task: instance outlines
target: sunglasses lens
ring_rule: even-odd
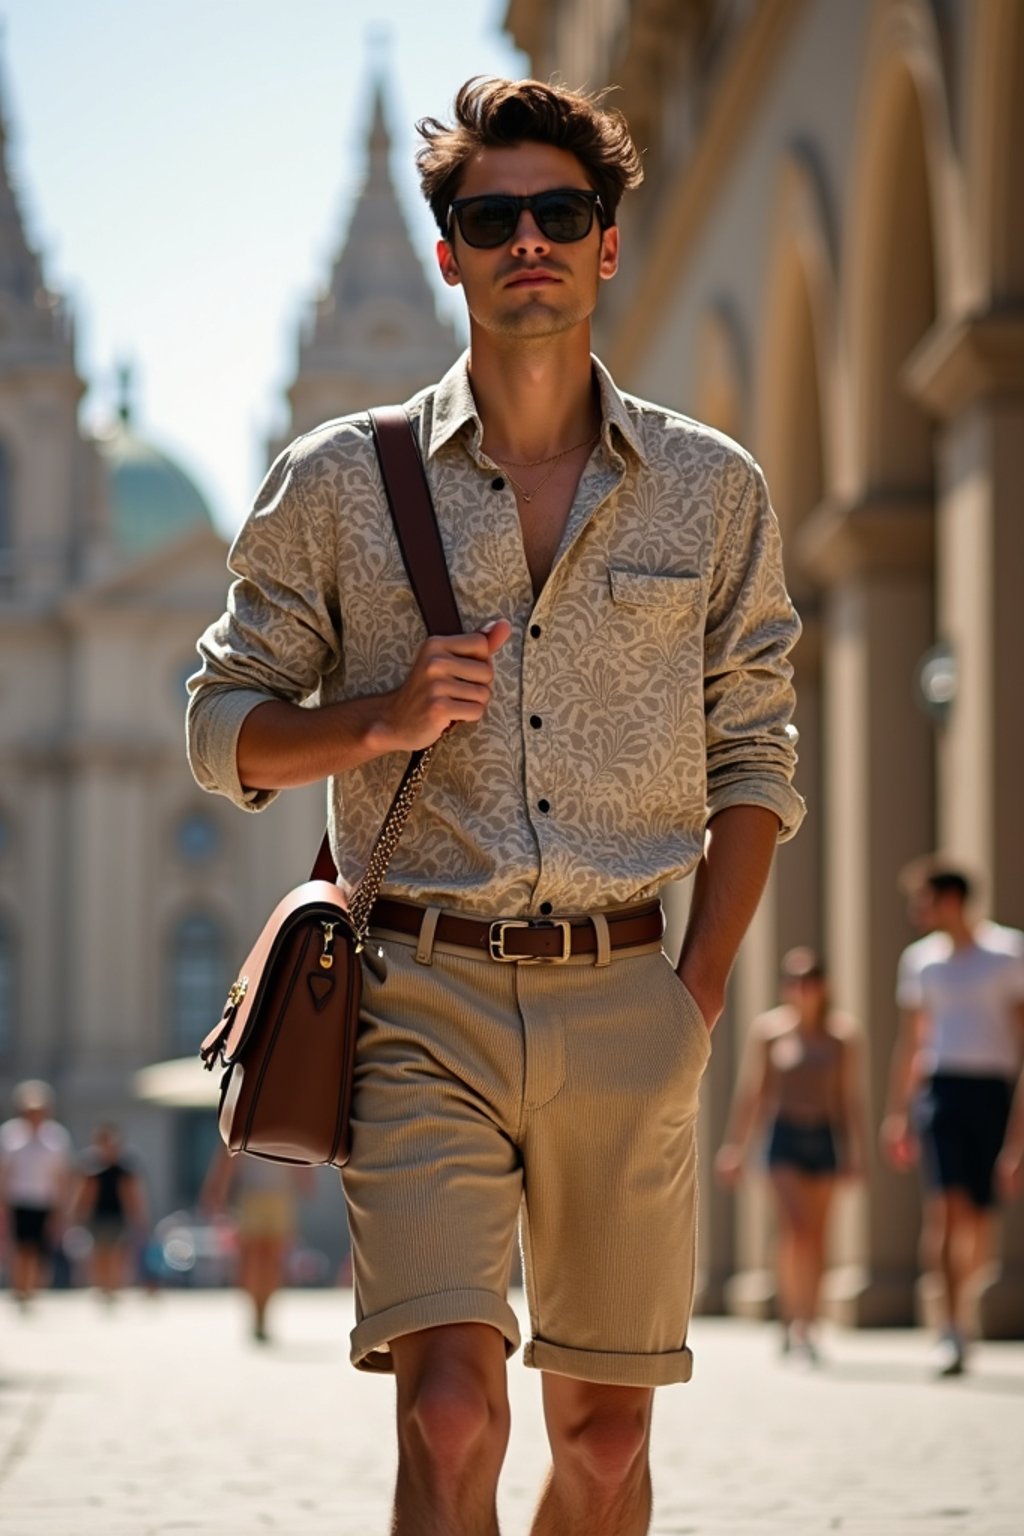
[[[534,209],[538,225],[545,236],[558,243],[570,243],[583,238],[589,231],[592,221],[594,203],[590,198],[568,192],[554,192],[539,196],[535,202]]]
[[[508,241],[514,232],[517,218],[517,208],[511,200],[499,197],[482,197],[473,200],[457,210],[458,223],[464,239],[472,246],[480,248],[494,247]]]
[[[518,223],[521,204],[519,199],[501,195],[484,196],[468,200],[454,209],[461,235],[469,245],[478,248],[493,248],[505,243],[513,237]],[[592,226],[595,203],[593,196],[568,190],[541,193],[523,202],[532,210],[538,226],[545,237],[557,243],[570,243],[585,238]]]

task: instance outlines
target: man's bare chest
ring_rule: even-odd
[[[526,562],[530,573],[534,596],[538,596],[548,577],[561,542],[572,504],[571,494],[561,505],[537,509],[532,505],[519,507],[520,530]]]
[[[548,478],[538,491],[531,495],[524,495],[522,489],[514,483],[522,543],[535,597],[539,595],[549,575],[563,538],[586,459],[585,455],[575,455]]]

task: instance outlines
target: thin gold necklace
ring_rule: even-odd
[[[515,461],[495,459],[526,504],[530,503],[556,471],[559,462],[568,455],[584,447],[590,447],[597,441],[600,434],[596,433],[588,439],[571,446],[549,457],[534,461]],[[552,466],[529,492],[507,469],[510,463],[518,467],[535,467],[548,463]]]

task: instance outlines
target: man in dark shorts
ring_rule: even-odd
[[[911,866],[903,878],[912,920],[927,936],[905,949],[900,961],[896,992],[903,1019],[891,1066],[888,1111],[882,1125],[882,1145],[894,1167],[906,1168],[919,1156],[926,1190],[921,1249],[922,1266],[942,1275],[944,1320],[935,1355],[938,1375],[960,1375],[965,1365],[965,1288],[971,1276],[987,1261],[992,1247],[997,1165],[1006,1143],[1014,1086],[1021,1074],[1021,1037],[1024,1030],[1024,933],[989,922],[971,922],[966,909],[971,890],[967,876],[957,868],[931,861]]]
[[[0,1127],[0,1202],[7,1210],[12,1253],[9,1280],[15,1299],[25,1307],[43,1282],[61,1218],[66,1208],[70,1188],[71,1142],[67,1131],[52,1118],[53,1094],[48,1084],[36,1079],[21,1083],[13,1094],[17,1115]]]

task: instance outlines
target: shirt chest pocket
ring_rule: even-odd
[[[702,613],[702,579],[695,575],[669,575],[636,571],[608,566],[608,576],[612,599],[617,610],[632,611],[637,621],[676,626],[681,621],[686,626],[700,626]]]

